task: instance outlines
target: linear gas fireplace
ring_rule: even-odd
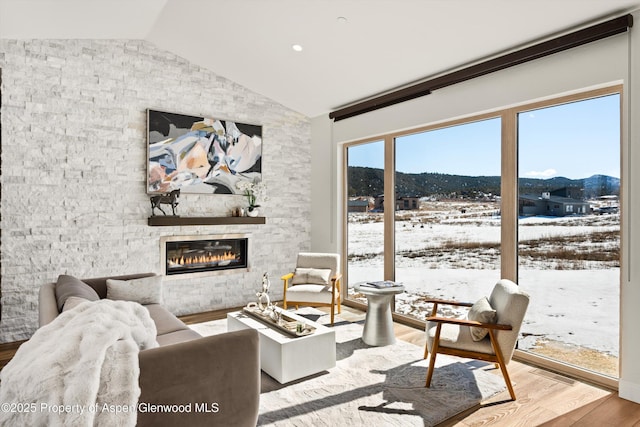
[[[232,235],[181,236],[168,236],[160,238],[161,250],[161,262],[164,275],[168,277],[183,278],[187,275],[192,276],[202,276],[242,270],[247,271],[249,266],[248,259],[248,248],[249,236],[242,234],[234,234]]]

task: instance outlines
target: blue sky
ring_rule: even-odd
[[[562,176],[573,179],[585,178],[595,174],[604,174],[620,178],[620,141],[619,94],[589,100],[524,112],[519,115],[519,177],[544,178]],[[460,175],[483,176],[500,175],[500,119],[491,119],[483,121],[398,138],[396,146],[396,163],[398,171],[409,173],[434,172]],[[349,148],[349,165],[383,168],[384,150],[382,141]]]

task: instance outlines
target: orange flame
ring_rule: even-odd
[[[169,263],[176,264],[181,266],[199,264],[204,264],[217,263],[223,261],[232,261],[236,260],[236,255],[232,252],[228,251],[223,254],[216,255],[210,254],[205,255],[187,256],[188,257],[183,256],[170,258]]]

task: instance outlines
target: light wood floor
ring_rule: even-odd
[[[538,426],[551,427],[566,427],[570,426],[583,427],[640,427],[640,405],[617,397],[617,392],[600,388],[542,369],[512,360],[508,367],[515,389],[517,400],[512,402],[506,390],[487,401],[460,414],[442,423],[437,427],[475,427],[480,426],[513,427],[517,426],[528,427]],[[401,324],[395,322],[394,327],[397,338],[414,344],[424,348],[426,338],[423,330]],[[200,315],[188,316],[181,318],[186,323],[196,323],[226,317],[226,310]],[[349,321],[358,321],[364,319],[365,314],[357,309],[343,306],[341,317]],[[488,364],[487,370],[501,377],[499,370]],[[329,308],[319,308],[328,312]]]
[[[509,365],[508,369],[515,386],[517,401],[510,401],[506,390],[487,401],[460,414],[442,423],[438,427],[503,426],[507,427],[524,426],[565,427],[569,426],[586,427],[622,427],[631,426],[640,427],[640,405],[620,398],[616,392],[597,387],[529,365],[513,360]],[[396,338],[424,347],[425,341],[424,331],[405,325],[394,323]],[[229,310],[217,311],[180,317],[185,323],[190,324],[224,318]],[[0,344],[0,367],[4,366],[14,354],[20,343]],[[364,318],[364,312],[348,307],[343,307],[341,317],[350,321],[358,321]],[[500,376],[500,371],[488,366],[487,370]]]
[[[498,426],[546,426],[583,426],[614,427],[633,426],[640,427],[640,405],[618,397],[617,392],[600,388],[542,369],[512,360],[508,367],[514,386],[517,398],[515,402],[510,400],[510,396],[506,390],[478,406],[470,409],[442,423],[437,427]],[[396,337],[424,348],[426,339],[424,331],[400,324],[395,323]],[[486,369],[502,377],[500,371],[491,365]]]

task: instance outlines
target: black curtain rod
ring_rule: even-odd
[[[430,94],[434,90],[455,84],[543,57],[579,46],[595,41],[625,32],[633,26],[633,17],[630,13],[623,16],[570,33],[496,58],[401,89],[334,111],[329,114],[330,119],[338,121],[396,104]]]

